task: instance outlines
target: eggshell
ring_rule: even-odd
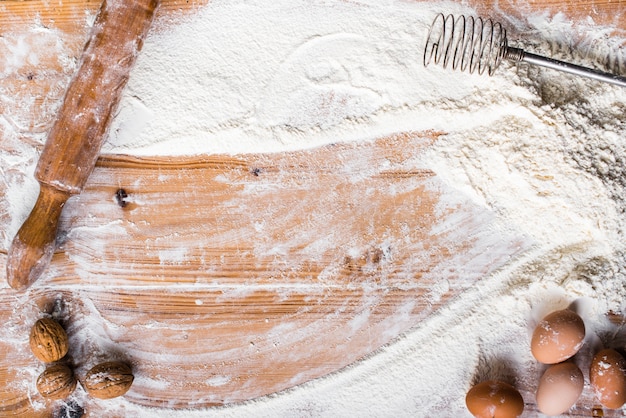
[[[600,403],[607,408],[617,409],[626,403],[626,359],[618,352],[612,349],[606,349],[597,353],[593,358],[591,363],[589,375],[591,384]]]
[[[585,328],[583,320],[573,311],[567,309],[552,312],[542,319],[533,332],[531,343],[531,350],[534,357],[540,362],[546,364],[555,364],[566,360],[576,354],[583,344],[585,333]]]
[[[584,379],[582,371],[574,364],[570,362],[566,362],[550,366],[544,373],[540,379],[536,394],[536,399],[538,410],[547,415],[553,416],[562,414],[567,411],[576,403],[582,392],[584,384]]]
[[[499,381],[484,381],[474,386],[466,395],[466,404],[469,411],[477,418],[515,418],[522,414],[524,407],[524,402],[520,393],[512,385]]]

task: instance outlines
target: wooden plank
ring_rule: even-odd
[[[460,200],[429,171],[421,167],[419,154],[437,135],[406,133],[356,145],[333,145],[314,150],[282,154],[186,159],[143,159],[110,156],[102,158],[83,193],[68,200],[60,223],[61,243],[47,273],[30,296],[41,306],[55,306],[45,298],[61,298],[73,347],[70,353],[80,375],[92,364],[99,347],[115,346],[136,369],[137,379],[126,399],[147,406],[182,408],[234,403],[280,391],[345,367],[401,334],[530,245],[521,237],[509,237],[491,228],[492,214]],[[0,296],[5,316],[14,298],[8,294]],[[115,197],[120,187],[129,195],[123,208]]]
[[[595,24],[602,25],[608,25],[616,28],[616,35],[623,36],[626,31],[626,1],[622,0],[586,0],[582,1],[572,0],[511,0],[504,2],[497,0],[487,0],[483,1],[475,1],[469,2],[481,12],[488,13],[495,11],[500,11],[521,18],[526,18],[531,13],[538,13],[543,12],[549,15],[555,15],[558,13],[562,13],[567,17],[575,21],[588,21],[590,18]]]
[[[583,1],[567,0],[511,0],[504,2],[496,0],[471,0],[466,3],[483,13],[492,14],[499,11],[522,17],[531,12],[547,12],[551,14],[562,13],[574,20],[580,20],[591,17],[596,24],[602,24],[611,25],[622,30],[626,30],[626,0],[587,0]],[[101,3],[96,0],[65,0],[61,1],[35,0],[5,0],[0,3],[0,28],[5,28],[22,25],[25,20],[38,22],[47,27],[54,27],[67,32],[84,31],[85,20],[94,15]],[[209,0],[163,0],[160,7],[161,18],[170,19],[190,14],[199,7],[209,2]]]
[[[25,348],[30,320],[43,312],[56,311],[66,323],[73,343],[72,356],[80,374],[112,350],[134,364],[139,378],[127,398],[138,404],[165,407],[200,407],[239,401],[303,382],[347,365],[416,323],[474,283],[473,278],[497,268],[503,259],[525,249],[523,238],[508,237],[486,262],[479,257],[492,237],[484,231],[490,223],[489,215],[460,203],[442,214],[434,210],[440,202],[451,203],[434,174],[420,168],[419,153],[437,135],[407,133],[356,146],[338,146],[287,155],[219,156],[194,159],[139,159],[115,156],[103,157],[84,194],[70,201],[61,228],[65,235],[44,284],[21,298],[5,292],[0,295],[0,318],[5,339],[0,348],[5,355],[0,364],[0,415],[49,416],[53,405],[43,403],[34,390],[34,372],[42,369]],[[0,32],[37,25],[43,30],[60,30],[66,48],[78,56],[87,35],[88,21],[100,5],[99,1],[10,1],[0,2]],[[1,83],[18,102],[32,110],[30,119],[13,121],[21,132],[44,132],[55,115],[45,113],[46,101],[60,100],[73,69],[51,50],[42,62],[28,66]],[[562,11],[574,18],[592,16],[597,23],[626,28],[624,1],[504,1],[474,2],[485,14],[497,7],[520,16],[528,10]],[[204,2],[164,0],[158,20],[187,15]],[[571,416],[591,416],[594,402],[587,394]],[[128,204],[122,209],[114,198],[119,187],[129,192]],[[469,279],[447,268],[463,266],[474,262]],[[100,403],[91,399],[86,406],[90,416],[99,416]],[[448,274],[448,288],[435,285],[443,275]],[[158,357],[169,350],[185,356]],[[526,399],[533,399],[530,388],[521,388]],[[22,103],[35,92],[38,97],[33,103]],[[5,255],[0,254],[0,270],[4,270]],[[340,228],[330,241],[331,226]],[[441,226],[439,234],[431,235],[435,226]],[[37,42],[36,32],[26,42]],[[0,109],[9,118],[11,109]],[[288,358],[293,351],[302,357]],[[332,349],[314,352],[320,346]],[[392,334],[384,332],[395,324]]]
[[[43,28],[53,28],[70,33],[85,33],[86,27],[94,18],[102,2],[97,0],[65,0],[61,1],[35,0],[3,0],[0,4],[0,28],[6,31],[14,27],[23,27],[25,22],[30,22]],[[162,18],[172,19],[180,15],[193,13],[199,7],[208,3],[208,0],[163,0],[160,5],[159,12]]]

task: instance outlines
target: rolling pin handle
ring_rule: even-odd
[[[56,232],[60,215],[63,207],[72,194],[40,182],[40,192],[34,207],[29,216],[17,233],[9,249],[7,263],[7,280],[10,286],[17,290],[24,290],[37,280],[49,264],[55,251]]]

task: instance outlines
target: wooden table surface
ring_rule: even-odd
[[[53,312],[68,330],[72,346],[70,354],[79,376],[96,360],[112,355],[130,362],[139,377],[126,398],[140,405],[176,408],[197,408],[238,402],[279,391],[337,370],[356,361],[411,328],[474,283],[528,247],[523,237],[503,236],[490,231],[492,215],[455,198],[432,172],[423,168],[419,156],[437,137],[437,132],[406,132],[354,145],[331,145],[313,150],[267,155],[138,158],[126,156],[102,156],[85,192],[69,201],[61,219],[59,246],[49,270],[38,285],[20,295],[5,287],[0,295],[0,327],[7,338],[0,341],[4,357],[0,361],[0,416],[48,416],[55,404],[33,409],[32,398],[42,402],[26,369],[36,369],[37,362],[27,348],[27,336],[34,317]],[[87,0],[41,1],[0,1],[0,31],[19,31],[35,22],[60,30],[68,46],[79,55],[87,35],[85,12],[95,13],[100,2]],[[29,119],[20,123],[25,132],[46,132],[54,118],[49,102],[61,100],[68,76],[57,56],[41,54],[45,59],[0,81],[18,100],[35,96]],[[481,11],[500,10],[522,16],[529,11],[563,12],[574,20],[592,17],[597,24],[610,24],[623,34],[626,29],[625,1],[510,1],[469,1]],[[192,12],[205,2],[163,0],[156,22]],[[593,416],[594,401],[588,395],[581,400],[574,416]],[[91,400],[86,406],[89,416],[99,417],[99,401]],[[14,145],[0,133],[0,151],[10,153]],[[120,205],[115,196],[121,188],[128,194],[127,205]],[[21,141],[37,150],[42,146],[24,135]],[[6,250],[0,251],[0,272],[5,270]],[[447,289],[434,291],[441,280],[448,282]],[[526,409],[533,412],[532,395]],[[480,257],[488,249],[491,257]]]

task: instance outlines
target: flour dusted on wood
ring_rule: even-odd
[[[421,65],[422,39],[436,12],[468,13],[467,9],[451,3],[369,2],[296,3],[214,2],[196,16],[147,42],[115,124],[107,151],[138,154],[277,152],[341,141],[365,140],[394,132],[429,129],[445,132],[424,157],[428,167],[455,189],[497,214],[501,229],[522,232],[533,239],[536,247],[520,258],[404,338],[351,369],[305,385],[281,396],[227,409],[229,416],[350,415],[435,415],[445,411],[461,416],[464,412],[463,398],[474,378],[528,379],[541,373],[527,348],[531,329],[546,312],[566,307],[573,299],[582,306],[590,333],[588,347],[597,347],[613,328],[601,319],[608,310],[623,310],[622,232],[624,227],[623,179],[620,138],[624,138],[626,93],[620,89],[540,69],[504,64],[493,78],[458,73]],[[619,72],[624,52],[618,40],[605,42],[609,29],[578,25],[560,15],[531,15],[529,24],[504,17],[519,45],[541,53]],[[607,57],[604,63],[593,60],[596,55]]]
[[[224,1],[216,0],[149,36],[129,82],[103,152],[148,155],[279,152],[345,141],[363,141],[401,131],[437,130],[443,133],[424,156],[424,164],[457,193],[495,213],[500,229],[523,234],[533,240],[534,247],[422,324],[417,329],[351,368],[270,398],[222,409],[194,412],[162,412],[162,416],[436,416],[447,410],[450,416],[464,416],[464,395],[474,379],[499,378],[529,382],[541,373],[527,348],[532,326],[549,311],[566,307],[575,299],[590,331],[588,350],[610,342],[617,329],[602,319],[608,310],[624,311],[624,175],[624,139],[626,131],[625,90],[526,66],[503,65],[492,78],[421,66],[421,54],[427,29],[436,12],[473,13],[470,9],[452,2],[424,3],[400,1]],[[622,73],[625,54],[622,39],[610,39],[613,29],[571,22],[563,15],[532,14],[523,22],[499,12],[513,42],[538,53]],[[11,121],[27,121],[28,107],[17,108],[7,92],[2,92],[2,105],[12,110],[0,119],[3,138],[17,145],[13,152],[1,155],[8,198],[1,208],[5,246],[26,211],[35,191],[28,180],[43,136]],[[94,346],[110,340],[96,334],[101,321],[95,308],[78,321]],[[18,70],[37,59],[16,37],[9,65]],[[128,416],[143,416],[145,409],[120,398],[109,404],[112,414],[123,409]],[[146,387],[167,388],[167,383],[139,375],[136,380]],[[162,262],[176,262],[177,254],[163,254]],[[18,141],[25,131],[34,145]],[[211,383],[217,385],[231,376],[219,376]],[[48,104],[45,115],[54,115],[54,104]]]
[[[535,248],[492,277],[412,333],[349,370],[303,386],[278,397],[227,409],[229,416],[350,415],[435,415],[443,411],[460,416],[464,413],[463,398],[472,381],[483,378],[526,379],[525,387],[533,387],[532,377],[541,374],[528,349],[529,334],[539,318],[576,300],[591,331],[587,351],[605,342],[614,328],[601,319],[608,310],[623,310],[622,233],[624,226],[622,139],[625,133],[624,90],[540,69],[504,64],[491,79],[421,66],[422,38],[436,12],[468,13],[468,9],[451,3],[367,2],[297,3],[266,5],[261,2],[216,2],[188,21],[151,39],[133,77],[107,151],[139,154],[277,152],[341,141],[365,140],[394,132],[430,129],[445,132],[424,156],[428,166],[452,188],[497,214],[501,229],[522,232],[534,240]],[[546,55],[620,72],[625,50],[618,40],[606,40],[612,29],[573,24],[561,14],[552,16],[532,15],[525,23],[503,15],[515,44]],[[200,34],[190,40],[186,33]],[[167,94],[157,94],[162,85]]]

